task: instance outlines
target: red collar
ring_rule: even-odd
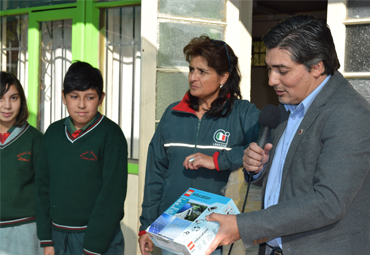
[[[184,96],[181,102],[172,108],[172,110],[178,111],[191,113],[196,114],[195,112],[190,106],[188,102],[189,100],[189,98],[188,91]],[[230,98],[230,92],[227,96],[227,98]]]
[[[4,144],[4,143],[11,133],[7,132],[8,133],[0,133],[0,143],[3,144]]]
[[[196,114],[194,110],[190,107],[189,102],[188,104],[189,98],[188,93],[186,93],[181,102],[172,108],[172,110],[178,111],[191,113]]]

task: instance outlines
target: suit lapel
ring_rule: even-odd
[[[306,113],[294,137],[290,146],[286,157],[282,179],[281,187],[284,187],[285,181],[287,180],[287,176],[289,176],[289,171],[291,171],[291,164],[296,152],[299,145],[302,139],[305,135],[317,117],[320,113],[320,108],[324,106],[330,98],[331,96],[338,87],[338,81],[341,80],[342,75],[340,73],[336,72],[330,79],[315,99]],[[279,135],[279,139],[283,133],[282,131]],[[286,122],[284,126],[284,131],[287,124]]]

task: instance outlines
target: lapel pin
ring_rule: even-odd
[[[303,132],[303,129],[301,129],[298,133],[300,136]]]

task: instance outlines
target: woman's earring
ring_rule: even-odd
[[[224,87],[223,86],[223,84],[220,84],[220,88]]]

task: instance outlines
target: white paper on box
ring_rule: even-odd
[[[154,222],[148,227],[146,231],[156,246],[167,250],[177,254],[192,255],[203,255],[206,250],[215,237],[219,227],[219,222],[208,222],[205,218],[209,213],[232,214],[238,214],[239,211],[232,199],[200,190],[190,188]]]

